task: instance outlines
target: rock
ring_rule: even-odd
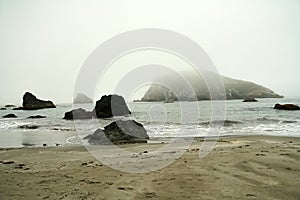
[[[52,108],[56,108],[56,106],[50,101],[46,101],[38,99],[32,94],[28,92],[26,92],[23,97],[23,109],[26,110],[34,110],[39,109]]]
[[[290,104],[276,104],[274,107],[274,109],[285,110],[300,110],[300,107],[298,105]]]
[[[14,161],[9,160],[6,160],[2,161],[2,164],[14,164]]]
[[[100,118],[109,118],[115,116],[122,116],[126,115],[131,114],[131,113],[128,108],[123,97],[118,95],[109,95],[107,96],[105,95],[101,97],[101,99],[96,102],[96,107],[95,105],[94,112],[95,112],[97,117]]]
[[[28,119],[33,119],[46,118],[46,116],[36,115],[34,116],[29,116]]]
[[[6,108],[15,107],[17,106],[14,105],[5,105]]]
[[[240,124],[243,122],[231,120],[213,120],[215,121],[200,122],[199,125],[203,125],[207,126],[210,125],[215,126],[213,125],[220,126],[234,126],[238,124]]]
[[[149,136],[148,136],[146,131],[143,126],[143,125],[133,120],[121,121],[123,120],[118,120],[111,123],[107,126],[103,129],[105,130],[98,129],[92,134],[85,137],[84,139],[87,139],[89,143],[94,145],[107,144],[113,143],[114,144],[136,143],[147,143],[147,139],[149,139]]]
[[[254,98],[246,98],[242,101],[245,102],[256,102],[259,101]]]
[[[6,110],[6,108],[0,108],[0,110]]]
[[[16,164],[15,167],[15,169],[23,169],[24,166],[25,168],[25,164],[21,163],[20,164]]]
[[[67,120],[82,119],[92,119],[93,115],[93,112],[90,112],[85,110],[81,108],[77,109],[75,109],[65,113],[65,114],[63,119]]]
[[[88,140],[89,144],[95,145],[106,144],[110,144],[109,140],[108,140],[103,131],[104,130],[98,129],[94,132],[95,133],[89,135],[83,138],[86,140]]]
[[[90,112],[85,110],[81,108],[70,111],[65,113],[65,115],[63,119],[69,120],[78,119],[90,119],[94,117],[101,118],[109,118],[115,116],[121,116],[131,114],[131,113],[128,108],[123,97],[116,95],[110,95],[106,96],[106,95],[101,97],[101,99],[96,102],[96,105],[94,109]]]
[[[86,94],[78,93],[76,96],[76,97],[73,102],[73,103],[77,104],[88,103],[93,103],[93,100],[85,95]]]
[[[18,128],[25,129],[36,129],[40,127],[41,126],[30,124],[26,124],[28,125],[22,125],[18,126]]]
[[[4,116],[2,117],[4,118],[16,118],[18,117],[14,114],[8,114]]]
[[[23,107],[15,107],[17,108],[13,108],[13,110],[23,110]]]
[[[35,146],[35,144],[23,142],[22,145],[28,147]]]

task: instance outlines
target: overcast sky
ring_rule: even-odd
[[[300,97],[300,86],[299,82],[300,70],[300,0],[191,0],[187,1],[165,0],[128,0],[124,1],[118,0],[95,1],[85,0],[80,1],[70,0],[0,0],[0,104],[12,103],[19,104],[25,91],[31,91],[39,97],[52,100],[57,103],[71,102],[73,95],[75,81],[80,68],[91,52],[103,42],[115,35],[135,29],[144,28],[161,28],[175,31],[187,36],[199,44],[207,53],[213,61],[221,74],[234,78],[252,81],[265,86],[280,94],[292,97],[296,96]]]

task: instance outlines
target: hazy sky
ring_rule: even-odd
[[[253,81],[286,96],[300,96],[300,0],[197,0],[181,1],[171,0],[128,0],[124,1],[118,0],[94,1],[84,0],[80,1],[70,0],[0,0],[0,104],[13,103],[17,104],[21,102],[22,95],[26,91],[31,91],[39,97],[52,100],[56,103],[71,102],[73,95],[75,81],[80,68],[90,53],[103,42],[113,36],[129,30],[144,28],[161,28],[176,31],[185,35],[195,41],[206,51],[213,61],[221,74],[234,78]]]

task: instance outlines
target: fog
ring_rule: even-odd
[[[300,71],[300,0],[202,0],[181,1],[167,0],[162,1],[156,0],[149,1],[139,0],[118,1],[114,0],[104,1],[47,0],[43,1],[35,0],[0,0],[0,104],[6,104],[10,103],[19,104],[25,91],[31,91],[39,97],[45,99],[50,99],[57,103],[72,102],[75,82],[81,67],[91,52],[109,38],[129,30],[144,28],[159,28],[172,30],[185,35],[199,44],[213,61],[220,74],[230,77],[254,82],[267,87],[282,95],[290,97],[300,97],[300,86],[298,78]],[[177,61],[162,54],[158,56],[154,53],[144,52],[118,63],[123,66],[123,74],[133,66],[143,63],[164,63],[170,67],[180,67]],[[95,98],[111,91],[121,73],[119,68],[115,68],[115,72],[110,73],[97,88]]]

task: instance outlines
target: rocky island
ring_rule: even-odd
[[[211,97],[205,81],[198,73],[190,72],[183,72],[183,76],[190,82],[192,88],[195,92],[197,100],[222,100],[225,96],[227,100],[240,99],[267,98],[282,98],[284,97],[263,86],[251,82],[229,78],[224,76],[221,76],[225,89],[225,94],[222,94],[222,92],[215,94]],[[155,102],[160,101],[164,102],[172,98],[175,101],[192,101],[196,99],[188,92],[188,90],[183,82],[167,75],[160,78],[158,82],[163,82],[167,85],[169,85],[176,89],[175,91],[171,91],[167,88],[159,84],[152,84],[148,90],[144,95],[141,100],[145,102]],[[215,74],[211,72],[204,72],[204,76],[210,80],[218,80],[219,75]]]

